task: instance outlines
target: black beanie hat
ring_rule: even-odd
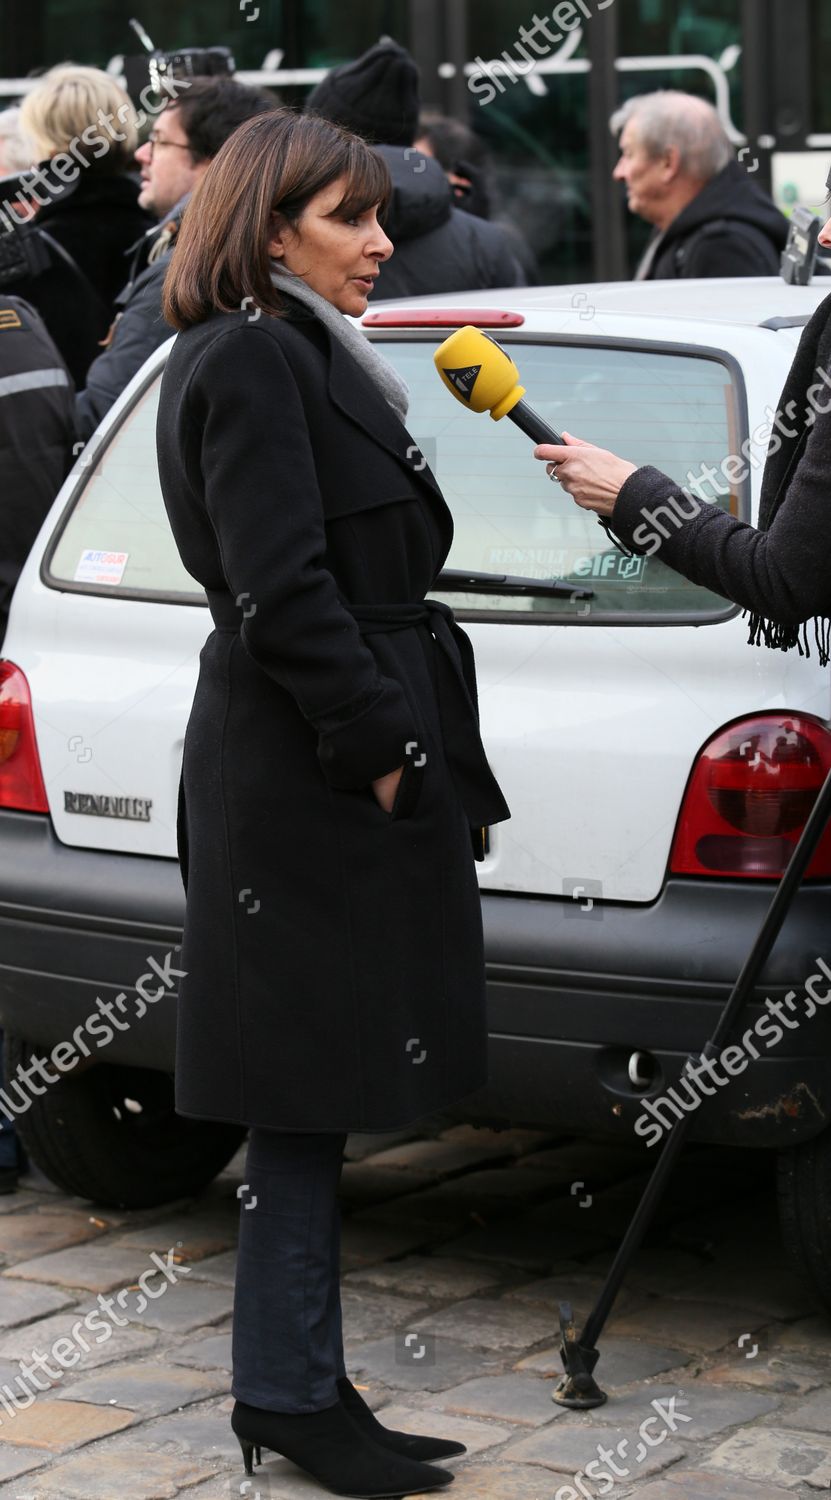
[[[417,66],[408,51],[392,40],[376,44],[355,61],[333,68],[312,91],[306,102],[305,112],[319,115],[379,144],[405,146],[412,145],[417,132],[419,112],[419,78]]]

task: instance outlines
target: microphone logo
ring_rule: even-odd
[[[447,379],[465,400],[470,401],[475,384],[482,368],[481,364],[455,369],[445,369],[444,373]]]

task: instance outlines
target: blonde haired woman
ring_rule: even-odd
[[[52,257],[62,278],[63,296],[51,296],[47,284],[19,290],[39,307],[78,385],[83,385],[86,370],[113,321],[115,298],[127,280],[126,252],[155,222],[138,206],[138,182],[129,174],[138,141],[135,110],[125,90],[111,75],[92,67],[64,64],[47,72],[24,98],[20,112],[20,130],[34,142],[38,160],[46,166],[24,184],[36,206],[37,224],[59,247]],[[59,254],[62,249],[76,265],[75,276],[85,277],[89,309],[84,327],[83,347],[79,348],[74,323],[71,337],[61,317],[61,301],[66,299],[71,268]],[[49,305],[42,305],[41,290]]]

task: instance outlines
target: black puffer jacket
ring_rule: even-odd
[[[135,251],[128,281],[115,300],[116,320],[107,346],[93,361],[87,373],[85,387],[76,397],[76,425],[79,438],[86,441],[145,360],[176,331],[164,321],[161,310],[163,283],[184,210],[190,195],[186,195],[154,230],[141,241]]]
[[[374,148],[388,165],[393,183],[393,197],[384,227],[396,250],[390,261],[382,264],[373,300],[487,288],[526,285],[526,279],[514,255],[508,235],[500,226],[454,208],[451,187],[438,161],[408,147],[381,146]]]
[[[0,294],[0,643],[4,636],[11,597],[21,569],[44,518],[72,462],[72,393],[70,377],[36,309],[21,299]]]
[[[645,279],[662,279],[765,276],[777,274],[788,233],[788,222],[764,191],[738,162],[733,161],[714,177],[672,222],[661,237],[653,260]]]

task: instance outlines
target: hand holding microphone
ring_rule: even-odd
[[[611,517],[620,489],[627,478],[636,471],[637,466],[606,450],[564,433],[562,445],[546,443],[537,445],[533,453],[536,458],[546,462],[546,471],[551,479],[556,480],[581,508],[596,512],[600,519]]]
[[[507,416],[536,442],[535,457],[547,462],[550,477],[556,478],[582,508],[597,511],[599,521],[615,545],[626,551],[610,532],[607,521],[623,482],[637,467],[607,451],[555,431],[524,400],[525,390],[519,383],[519,370],[507,353],[490,335],[469,325],[456,331],[435,351],[434,360],[443,383],[460,403],[477,412],[489,411],[495,421]]]

